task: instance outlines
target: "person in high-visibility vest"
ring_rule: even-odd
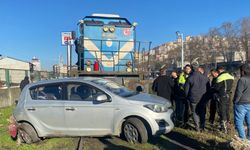
[[[230,97],[233,84],[234,78],[232,75],[225,71],[224,67],[222,66],[221,66],[217,68],[218,73],[219,71],[219,75],[217,78],[216,83],[214,87],[218,94],[218,101],[219,99],[218,106],[218,110],[220,121],[221,129],[224,133],[228,133],[228,129],[230,121],[229,111],[230,105]]]
[[[177,81],[177,87],[174,92],[175,94],[174,96],[176,108],[175,107],[176,119],[176,126],[182,127],[186,127],[185,126],[188,120],[189,112],[189,106],[186,98],[185,95],[184,87],[187,79],[192,70],[191,65],[186,65],[184,68],[183,72],[179,75],[179,77]]]

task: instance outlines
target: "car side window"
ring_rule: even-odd
[[[67,99],[71,101],[92,101],[96,99],[97,95],[105,94],[104,92],[90,85],[82,83],[68,83],[67,86]]]
[[[32,99],[35,100],[62,100],[63,98],[63,89],[61,84],[49,84],[47,85],[36,86],[36,87],[30,89],[30,94]]]

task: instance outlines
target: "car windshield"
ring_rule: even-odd
[[[137,94],[137,92],[130,90],[125,87],[120,85],[115,82],[108,80],[103,79],[100,79],[96,80],[92,80],[92,82],[97,84],[100,85],[113,93],[122,97],[129,97]]]

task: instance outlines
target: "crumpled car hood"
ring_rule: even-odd
[[[170,106],[168,107],[171,107],[171,102],[168,100],[164,98],[154,95],[143,93],[141,93],[127,98],[131,103],[138,104],[144,103],[146,104],[150,103],[155,104],[164,104],[162,105],[166,104]]]

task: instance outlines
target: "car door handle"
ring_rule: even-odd
[[[28,111],[35,111],[36,109],[32,107],[33,108],[27,108]]]
[[[67,111],[75,111],[75,108],[74,107],[70,107],[65,109]]]

